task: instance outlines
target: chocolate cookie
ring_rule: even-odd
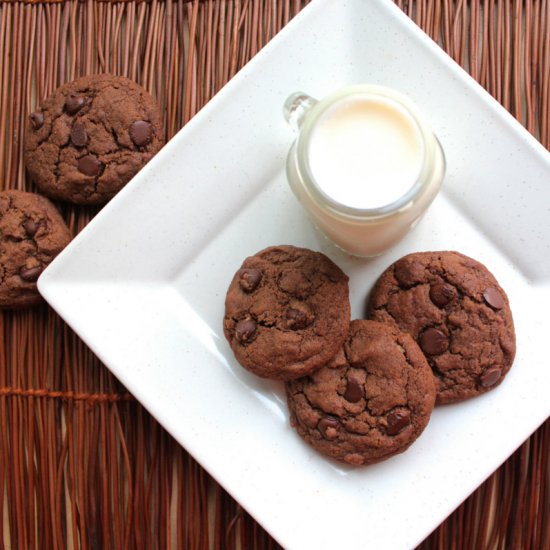
[[[7,308],[30,306],[40,302],[41,298],[37,290],[36,281],[43,270],[53,259],[71,240],[70,232],[54,205],[48,200],[40,195],[13,190],[0,191],[0,307]]]
[[[164,143],[162,122],[158,107],[152,96],[136,83],[123,77],[104,74],[84,77],[66,84],[55,90],[29,118],[25,136],[25,161],[28,172],[41,191],[47,196],[79,204],[103,204],[111,198],[158,152]]]
[[[274,246],[266,249],[246,259],[234,277],[229,287],[225,304],[224,333],[241,365],[258,376],[281,380],[288,380],[308,374],[326,363],[337,351],[346,337],[350,320],[350,308],[348,290],[348,278],[334,263],[321,253],[291,246]]]
[[[405,256],[393,264],[381,275],[371,294],[368,309],[368,317],[375,320],[387,322],[411,334],[424,352],[436,378],[438,404],[460,401],[487,391],[497,386],[511,367],[515,354],[515,335],[512,317],[507,296],[491,273],[480,263],[457,252],[418,252]]]
[[[285,383],[291,422],[301,437],[321,453],[353,465],[370,464],[386,459],[407,449],[418,437],[428,423],[435,402],[435,389],[433,375],[421,351],[410,336],[386,324],[363,320],[353,320],[351,324],[348,338],[338,354],[325,366],[309,376]]]

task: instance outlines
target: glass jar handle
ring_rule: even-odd
[[[295,92],[288,97],[285,102],[283,108],[283,113],[286,120],[294,131],[299,131],[299,129],[306,113],[317,103],[317,100],[302,92]]]

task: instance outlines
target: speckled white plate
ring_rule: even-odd
[[[550,155],[508,114],[388,0],[316,0],[298,16],[226,86],[92,222],[41,276],[38,287],[48,301],[125,385],[195,458],[286,548],[409,549],[425,537],[541,424],[550,412],[547,347],[550,298]],[[363,315],[365,298],[374,280],[388,264],[408,251],[457,249],[484,262],[495,274],[510,296],[517,329],[518,351],[514,367],[499,388],[477,399],[436,410],[426,431],[407,452],[376,466],[354,469],[325,460],[303,443],[289,426],[282,385],[257,379],[237,366],[221,331],[226,287],[243,258],[268,245],[286,243],[323,250],[351,276],[352,316]],[[409,94],[427,114],[447,154],[448,172],[443,191],[418,227],[395,250],[373,261],[361,261],[347,257],[330,246],[312,228],[285,183],[284,160],[293,137],[282,117],[282,102],[296,89],[320,97],[343,85],[360,82],[380,83]]]

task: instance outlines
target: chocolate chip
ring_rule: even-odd
[[[348,401],[354,403],[358,402],[364,395],[363,388],[359,381],[352,377],[347,378],[347,384],[346,389],[344,394],[344,398]]]
[[[495,288],[492,287],[485,290],[483,294],[483,298],[488,305],[495,309],[499,309],[504,308],[505,302],[500,292]]]
[[[65,103],[65,109],[68,114],[73,115],[75,114],[85,105],[86,101],[85,97],[79,94],[72,93],[67,96]]]
[[[287,310],[286,314],[288,326],[293,330],[300,330],[306,328],[310,324],[312,320],[312,316],[301,310],[291,307]]]
[[[86,155],[78,160],[78,170],[82,173],[88,176],[93,177],[97,176],[101,173],[104,166],[102,162],[96,157],[92,155]]]
[[[451,285],[444,283],[436,283],[430,287],[429,295],[431,300],[435,305],[439,307],[443,307],[453,300],[456,296],[456,292],[455,288]]]
[[[336,418],[329,416],[325,416],[318,422],[317,427],[320,432],[325,439],[329,440],[333,440],[337,438],[340,428],[340,422]]]
[[[255,290],[259,284],[261,280],[262,276],[262,272],[260,270],[249,268],[244,268],[239,271],[239,284],[242,289],[246,292],[251,292]]]
[[[250,319],[246,319],[238,322],[235,327],[235,336],[238,341],[243,344],[252,341],[256,334],[256,324],[254,320]]]
[[[407,411],[393,411],[388,415],[387,420],[387,424],[386,433],[392,436],[396,435],[400,432],[406,427],[410,424],[410,413]]]
[[[141,147],[151,142],[152,134],[152,129],[150,123],[142,120],[138,120],[131,125],[130,130],[130,136],[132,140],[136,146]]]
[[[72,143],[77,147],[84,147],[88,142],[88,137],[85,126],[77,122],[73,127],[71,131],[70,138]]]
[[[420,346],[424,352],[430,355],[438,355],[446,351],[449,346],[449,341],[447,336],[440,330],[433,328],[429,328],[420,336]]]
[[[22,224],[28,237],[33,238],[37,231],[39,227],[39,224],[38,224],[33,220],[31,218],[27,218]]]
[[[20,277],[24,280],[28,282],[35,282],[43,271],[43,266],[25,267],[25,266],[20,268],[19,273]]]
[[[43,126],[44,122],[44,114],[40,111],[36,111],[32,113],[31,112],[30,117],[31,125],[35,131],[39,129]]]
[[[481,386],[485,387],[485,388],[493,386],[501,378],[502,372],[500,368],[496,367],[491,367],[487,370],[486,370],[480,378],[480,382]]]

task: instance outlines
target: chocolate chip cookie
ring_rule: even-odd
[[[25,136],[25,163],[30,176],[44,194],[50,197],[79,204],[103,204],[111,198],[158,152],[164,143],[162,122],[158,106],[152,96],[136,83],[123,77],[104,74],[84,77],[66,84],[55,90],[29,118]]]
[[[424,355],[410,336],[387,324],[364,320],[353,320],[351,324],[348,338],[338,354],[325,366],[308,376],[285,383],[292,424],[302,438],[320,452],[328,456],[353,465],[369,464],[381,461],[406,450],[419,436],[429,421],[435,400],[435,388],[433,375]]]
[[[0,308],[12,308],[30,306],[40,302],[41,298],[37,290],[36,282],[43,270],[53,259],[71,240],[70,232],[54,205],[48,200],[40,195],[13,190],[0,191]]]
[[[232,280],[227,293],[225,305],[224,332],[240,365],[259,376],[279,380],[288,380],[305,375],[324,365],[338,350],[346,337],[350,321],[348,278],[331,260],[321,253],[291,246],[274,246],[266,249],[246,259]]]
[[[515,334],[512,316],[507,296],[494,277],[481,263],[457,252],[446,251],[415,253],[405,256],[392,265],[381,275],[371,294],[368,307],[368,318],[389,323],[409,333],[418,343],[425,354],[436,378],[438,404],[457,402],[485,392],[497,386],[502,380],[511,367],[515,354]]]

